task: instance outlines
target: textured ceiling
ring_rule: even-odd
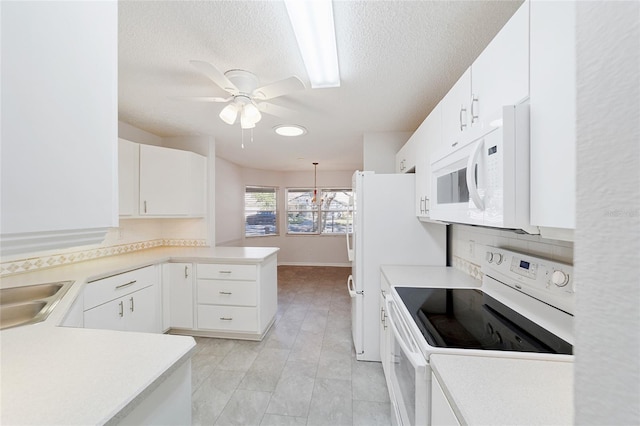
[[[333,1],[341,80],[340,88],[311,89],[284,4],[280,1],[172,1],[168,2],[120,1],[119,6],[119,119],[158,136],[209,135],[216,137],[216,155],[244,167],[275,170],[309,170],[314,160],[324,170],[352,170],[362,168],[362,137],[369,132],[414,131],[520,5],[521,1]],[[241,148],[242,133],[239,124],[227,125],[217,117],[224,104],[192,102],[174,99],[183,96],[228,96],[191,65],[190,60],[208,61],[222,71],[243,69],[256,73],[262,86],[296,74],[308,88],[274,99],[273,103],[294,110],[289,117],[276,117],[265,114],[254,130],[244,132],[245,149]],[[308,134],[297,138],[277,136],[271,128],[281,123],[295,123],[308,128]]]

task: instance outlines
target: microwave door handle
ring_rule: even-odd
[[[477,189],[477,183],[475,179],[475,173],[474,173],[477,162],[478,156],[482,149],[484,143],[484,139],[480,139],[476,144],[468,160],[467,166],[466,181],[469,193],[472,200],[476,207],[480,210],[484,210],[484,204],[483,200],[480,196]]]

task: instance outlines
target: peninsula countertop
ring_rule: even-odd
[[[4,277],[1,284],[3,288],[62,281],[74,281],[73,286],[62,298],[48,318],[40,323],[7,329],[0,332],[0,383],[1,387],[0,424],[102,424],[115,423],[139,404],[146,394],[163,382],[169,374],[190,359],[196,344],[193,337],[64,327],[60,326],[67,312],[84,287],[95,280],[139,268],[169,262],[224,263],[248,263],[259,262],[277,253],[278,248],[223,247],[207,248],[180,248],[151,249]]]

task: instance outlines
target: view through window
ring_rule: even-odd
[[[352,222],[352,213],[350,205],[351,189],[339,189],[329,188],[319,189],[317,194],[319,198],[318,203],[314,203],[314,190],[309,188],[296,188],[287,190],[287,234],[322,234],[326,235],[337,234],[343,234],[350,229]]]
[[[245,190],[245,236],[250,237],[259,236],[278,235],[277,204],[277,188],[273,187],[247,186]]]

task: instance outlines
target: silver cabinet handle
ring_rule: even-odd
[[[185,266],[184,273],[184,277],[187,278],[188,278],[189,274],[188,276],[188,266]]]
[[[231,292],[219,291],[219,294],[224,295],[230,295],[233,293]]]
[[[147,213],[147,202],[145,199],[144,204],[144,213]]]
[[[119,316],[122,317],[123,317],[124,310],[123,305],[123,301],[120,301],[119,304]]]
[[[387,328],[386,321],[386,314],[384,308],[381,308],[381,315],[380,320],[381,318],[381,323],[383,324],[383,328],[385,329]]]
[[[478,121],[479,116],[477,112],[475,111],[474,110],[474,104],[478,103],[479,100],[477,95],[473,94],[472,93],[471,102],[471,122],[472,124]]]
[[[231,321],[234,319],[231,317],[220,317],[220,320],[225,321]]]
[[[223,270],[219,271],[219,273],[224,274],[231,274],[232,272],[233,271],[226,270]]]
[[[130,311],[133,312],[134,312],[134,300],[132,296],[130,299]]]
[[[463,131],[464,129],[467,125],[466,123],[463,123],[463,112],[465,112],[466,114],[467,109],[463,106],[462,105],[460,111],[459,115],[460,127],[460,131]]]
[[[120,289],[126,287],[127,287],[136,283],[137,281],[138,280],[134,280],[127,283],[116,286],[115,289]]]

